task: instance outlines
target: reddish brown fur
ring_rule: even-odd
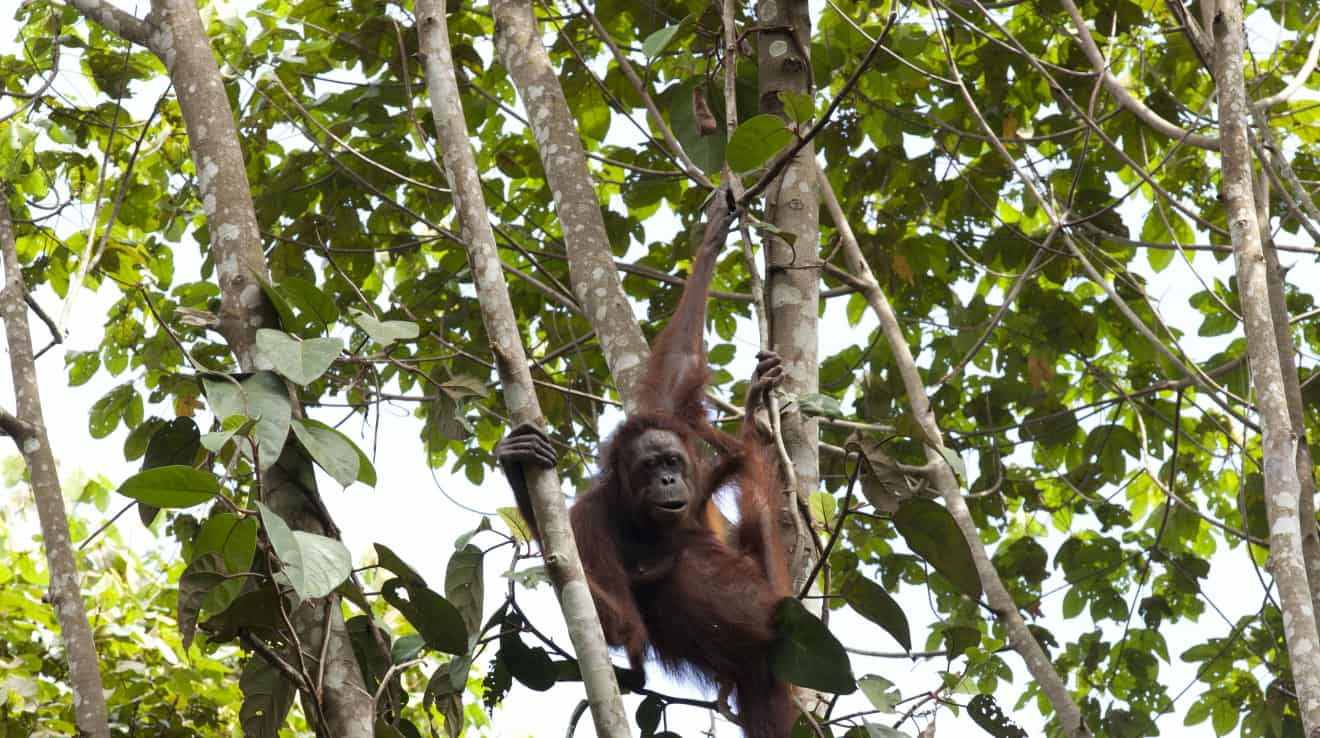
[[[599,476],[571,509],[574,532],[609,644],[624,647],[634,668],[640,668],[647,647],[668,670],[692,674],[733,689],[747,738],[787,738],[795,714],[787,688],[770,674],[768,656],[773,637],[773,611],[778,601],[789,594],[788,578],[775,521],[780,484],[767,440],[749,419],[738,437],[716,430],[708,423],[705,393],[708,371],[703,337],[706,301],[717,254],[728,228],[727,220],[710,224],[677,309],[656,343],[642,384],[640,412],[630,416],[614,434],[601,459]],[[681,438],[692,465],[690,523],[664,531],[648,525],[638,510],[641,501],[627,483],[628,455],[633,440],[651,427],[672,431]],[[729,544],[711,497],[730,481],[737,490],[739,517],[734,544]]]
[[[634,669],[640,669],[648,651],[671,671],[689,673],[733,691],[747,738],[787,738],[795,715],[787,687],[771,675],[768,656],[774,637],[773,613],[778,602],[790,592],[775,520],[780,483],[768,439],[749,419],[736,437],[710,426],[705,399],[708,370],[704,341],[705,307],[716,259],[733,218],[726,213],[710,223],[675,314],[657,340],[641,384],[639,409],[620,426],[603,450],[596,479],[570,510],[582,562],[608,643],[624,648]],[[681,475],[686,485],[686,507],[658,525],[644,488],[658,479],[651,470],[640,471],[643,489],[632,489],[636,445],[644,433],[657,429],[672,433],[686,458]],[[535,427],[522,427],[509,437],[514,449],[502,457],[522,513],[537,532],[520,463],[551,463],[552,449],[524,443],[528,434],[541,434]],[[739,521],[732,536],[726,536],[722,517],[711,498],[726,485],[736,489]],[[774,377],[754,381],[747,408],[749,414],[781,370],[774,361]],[[678,486],[665,481],[667,493]]]

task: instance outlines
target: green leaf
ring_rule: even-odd
[[[945,644],[948,658],[955,659],[971,648],[979,644],[981,640],[981,634],[978,629],[970,626],[950,625],[942,629],[940,633]]]
[[[101,365],[100,353],[96,351],[77,351],[66,354],[65,363],[68,370],[69,386],[75,387],[86,383],[94,376]]]
[[[266,470],[278,460],[289,431],[292,418],[292,409],[285,383],[272,373],[263,371],[256,373],[237,383],[224,378],[203,376],[203,384],[206,396],[215,415],[222,420],[235,415],[256,419],[255,433],[260,456],[260,469]],[[252,450],[244,443],[242,451],[250,456]]]
[[[146,445],[142,470],[174,465],[193,466],[200,448],[200,433],[195,423],[190,417],[178,417],[167,424],[153,418],[159,424],[158,429],[151,433]],[[138,510],[140,518],[144,525],[151,525],[160,508],[144,503],[139,503]],[[150,426],[151,420],[140,425],[133,432]]]
[[[462,615],[451,603],[433,591],[419,584],[409,584],[398,578],[387,581],[381,592],[382,596],[405,617],[432,649],[456,655],[466,653],[468,646],[468,634]]]
[[[298,335],[316,335],[323,332],[336,323],[339,317],[339,312],[334,300],[312,282],[296,277],[284,277],[272,291],[277,292],[290,310],[296,309],[298,313],[297,319],[281,324],[286,330]]]
[[[144,456],[143,469],[149,469],[163,466],[178,465],[192,466],[200,449],[200,434],[195,422],[190,417],[177,417],[159,429],[150,437]]]
[[[965,487],[967,482],[966,477],[966,467],[959,453],[949,447],[940,445],[935,447],[936,450],[950,467],[961,485]]]
[[[377,560],[381,567],[394,574],[406,584],[425,586],[425,579],[405,562],[389,547],[380,543],[375,543],[374,548],[377,554]]]
[[[792,142],[794,136],[782,119],[774,115],[762,114],[745,121],[736,128],[727,145],[726,155],[729,166],[736,172],[749,172],[761,166]]]
[[[818,491],[811,494],[809,501],[809,508],[814,520],[827,523],[833,523],[837,508],[837,502],[832,494],[822,491]]]
[[[281,563],[281,570],[301,599],[308,600],[326,596],[348,578],[352,570],[351,554],[341,541],[303,531],[292,531],[281,517],[261,502],[256,502],[267,536]]]
[[[676,36],[683,28],[687,20],[686,18],[676,24],[671,25],[649,34],[643,42],[642,48],[644,54],[649,60],[663,53]]]
[[[800,125],[809,122],[815,115],[814,99],[810,94],[797,92],[780,91],[778,95],[784,106],[785,113],[796,123]]]
[[[256,549],[258,522],[253,516],[241,517],[231,512],[221,512],[214,514],[203,522],[193,541],[192,555],[194,559],[210,553],[220,554],[223,558],[225,570],[231,573],[248,572],[251,568]]]
[[[226,581],[224,564],[219,553],[208,553],[193,560],[180,576],[178,586],[177,622],[183,647],[187,651],[193,639],[198,619],[203,603],[212,590],[220,586]]]
[[[718,111],[710,110],[710,114],[715,116],[720,130],[712,133],[702,126],[702,121],[706,120],[705,113],[709,108],[705,101],[707,90],[704,84],[697,79],[677,86],[671,98],[669,113],[672,128],[681,145],[696,165],[705,173],[711,174],[720,172],[725,161],[726,137],[723,133],[723,120]],[[697,105],[703,106],[699,115]]]
[[[841,591],[844,599],[856,612],[880,626],[898,641],[905,651],[911,651],[911,641],[910,628],[905,615],[895,600],[879,585],[859,573],[855,572],[846,579]]]
[[[143,503],[159,508],[185,508],[200,504],[213,498],[220,493],[219,483],[214,474],[187,466],[171,465],[143,471],[125,480],[118,489],[119,493]]]
[[[301,340],[282,331],[262,328],[257,331],[256,344],[260,353],[270,360],[276,371],[300,386],[308,386],[327,371],[342,351],[344,346],[342,339],[335,337],[316,338]]]
[[[516,540],[520,542],[527,542],[532,539],[530,527],[523,518],[518,508],[513,506],[499,507],[496,512],[505,523]]]
[[[800,411],[804,414],[813,416],[843,418],[844,414],[838,400],[828,395],[815,393],[803,395],[798,398]]]
[[[511,614],[504,618],[500,638],[500,649],[498,657],[504,664],[512,676],[527,687],[536,691],[545,691],[554,685],[558,679],[557,667],[542,647],[528,647],[522,640],[520,634],[524,621],[517,615]]]
[[[979,599],[982,593],[980,581],[968,546],[951,514],[942,506],[932,500],[921,498],[908,498],[901,503],[893,518],[893,523],[905,540],[909,548],[926,560],[958,589],[974,599]]]
[[[295,697],[294,686],[263,658],[249,658],[240,678],[239,685],[244,697],[239,716],[243,734],[246,738],[276,738]]]
[[[419,335],[419,327],[415,322],[398,320],[379,320],[364,311],[355,308],[351,310],[355,323],[374,341],[385,347],[397,341],[416,339]]]
[[[202,447],[215,454],[221,454],[225,446],[237,436],[247,438],[256,425],[257,420],[240,415],[232,415],[224,419],[221,424],[222,430],[208,433],[201,435],[199,440]]]
[[[293,420],[292,425],[293,433],[316,462],[333,478],[343,486],[348,486],[359,478],[360,457],[355,445],[338,431],[322,423],[310,420]]]
[[[875,708],[881,712],[894,712],[897,705],[901,700],[901,695],[892,682],[882,677],[871,675],[867,675],[858,680],[858,684],[862,692]]]
[[[475,545],[467,544],[452,555],[447,565],[445,583],[445,598],[459,610],[470,635],[474,637],[480,632],[482,621],[484,589],[483,572],[483,551]]]
[[[279,630],[283,628],[280,603],[273,584],[266,584],[257,589],[242,593],[223,611],[213,615],[199,626],[214,643],[226,642],[237,638],[240,628],[268,638],[277,638]],[[284,606],[287,611],[297,606],[296,595],[285,588]]]
[[[839,694],[848,694],[856,690],[857,686],[853,677],[848,656],[842,645],[819,619],[794,598],[786,597],[777,605],[774,616],[778,635],[771,647],[770,664],[773,673],[782,680],[811,689]]]

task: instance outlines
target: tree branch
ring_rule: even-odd
[[[1192,133],[1165,119],[1132,94],[1108,69],[1106,62],[1074,0],[1060,0],[1072,19],[1076,32],[1076,37],[1089,61],[1119,105],[1135,115],[1144,123],[1161,134],[1175,140],[1181,140],[1196,147],[1211,150],[1219,150],[1219,140],[1213,137]]]
[[[155,52],[152,39],[153,25],[150,14],[146,20],[138,18],[104,0],[69,0],[69,4],[79,10],[82,14],[108,31],[126,40]]]
[[[503,273],[496,242],[486,207],[479,172],[470,145],[449,42],[444,0],[417,0],[419,41],[445,173],[453,192],[453,201],[461,224],[482,315],[512,423],[545,425]],[[556,588],[581,671],[598,736],[628,738],[630,730],[600,621],[584,574],[557,476],[553,469],[528,468],[526,476],[547,569]]]

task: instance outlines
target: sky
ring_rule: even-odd
[[[373,490],[357,483],[342,491],[330,478],[320,475],[323,496],[357,562],[372,559],[372,544],[382,541],[423,574],[434,588],[442,587],[445,565],[453,550],[452,542],[479,522],[470,509],[490,513],[513,502],[499,472],[490,472],[483,487],[472,486],[463,476],[429,470],[419,436],[421,425],[408,407],[384,405],[379,437],[354,419],[341,428],[373,456],[380,481]],[[100,375],[82,387],[67,387],[63,352],[96,348],[101,337],[102,317],[118,295],[112,288],[83,292],[68,305],[46,289],[35,295],[49,315],[68,313],[66,342],[39,359],[39,372],[47,421],[55,452],[66,474],[76,470],[103,475],[116,483],[137,471],[137,465],[122,461],[123,429],[106,439],[91,439],[87,425],[88,408],[122,379]],[[1211,634],[1227,633],[1233,620],[1258,608],[1260,599],[1239,596],[1242,581],[1257,581],[1243,549],[1220,553],[1205,588],[1208,599],[1223,612],[1208,611],[1199,624],[1178,624],[1161,628],[1169,643],[1196,643]],[[559,735],[581,693],[569,685],[540,694],[516,684],[493,718],[492,736]],[[1152,296],[1168,320],[1192,337],[1184,344],[1196,358],[1211,355],[1224,339],[1195,339],[1200,316],[1187,308],[1187,297],[1202,288],[1189,266],[1177,260],[1161,274],[1148,274]],[[905,698],[937,685],[941,662],[853,657],[856,675],[877,674],[897,683]],[[833,612],[830,626],[846,645],[865,650],[891,652],[901,649],[886,633],[845,610]],[[568,642],[552,591],[544,586],[518,595],[538,626],[566,649]],[[1064,620],[1061,593],[1044,600],[1042,623],[1069,639],[1091,625],[1089,619]],[[487,614],[499,605],[506,586],[500,575],[509,566],[506,546],[488,556],[486,570]],[[898,598],[919,638],[936,615],[920,591],[909,588]],[[671,706],[670,728],[693,737],[711,727],[706,711]],[[754,325],[742,323],[735,340],[740,355],[730,371],[749,374],[758,339]],[[134,546],[173,546],[144,529],[131,513],[115,524]],[[1163,681],[1175,693],[1194,680],[1195,670],[1180,663],[1174,648],[1172,664],[1162,665]],[[1213,736],[1208,723],[1185,729],[1177,712],[1160,721],[1162,736]],[[75,78],[77,66],[67,63],[56,88],[77,101],[91,98],[86,84]],[[1039,735],[1041,722],[1033,707],[1000,703],[1031,735]],[[198,267],[196,249],[186,245],[176,253],[177,282],[194,277]],[[936,717],[941,734],[980,734],[968,720],[942,712]],[[1229,267],[1199,252],[1192,263],[1203,275],[1226,275]],[[1314,264],[1285,254],[1284,259],[1298,264],[1289,279],[1320,280]],[[91,210],[85,206],[63,215],[62,233],[82,227]],[[647,242],[667,238],[676,221],[648,220]],[[650,684],[663,691],[694,696],[694,685],[667,685],[660,674],[651,674]],[[0,372],[0,406],[12,408],[12,388],[8,372]],[[865,709],[866,702],[857,694],[842,701],[836,715]],[[1019,686],[1030,681],[1015,654],[1006,654]],[[827,357],[843,345],[824,330],[820,354]],[[1268,28],[1255,28],[1254,40],[1272,45],[1276,40]],[[737,736],[737,729],[717,718],[716,735]],[[0,17],[11,18],[17,0],[0,0]],[[840,321],[843,302],[835,302],[824,320]],[[591,721],[584,717],[575,735],[593,736]],[[340,413],[313,412],[321,421],[339,421]],[[0,34],[0,49],[12,48],[12,38]],[[631,126],[614,125],[612,131],[631,136]],[[494,535],[476,539],[484,547],[497,543]],[[1182,712],[1199,688],[1177,702]],[[854,336],[875,327],[869,316]],[[1123,213],[1128,223],[1139,222],[1140,213]],[[630,716],[639,699],[625,698]],[[908,143],[914,154],[925,142],[914,140]],[[8,456],[12,449],[0,447],[0,456]],[[617,418],[602,421],[605,431]]]

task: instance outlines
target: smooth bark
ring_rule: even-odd
[[[1271,311],[1268,270],[1253,193],[1252,155],[1248,137],[1249,101],[1247,97],[1244,70],[1245,46],[1242,7],[1236,0],[1217,0],[1213,25],[1215,78],[1218,90],[1222,167],[1221,189],[1232,241],[1252,380],[1261,433],[1266,509],[1270,532],[1269,564],[1278,588],[1284,630],[1304,733],[1314,736],[1320,729],[1320,640],[1303,553],[1303,523],[1313,529],[1314,521],[1301,521],[1300,509],[1302,489],[1297,464],[1299,440],[1290,417],[1279,343]]]
[[[448,36],[444,0],[420,0],[416,3],[420,47],[446,175],[458,215],[485,326],[510,418],[513,424],[532,423],[543,427],[545,422],[537,400],[515,313],[509,296],[474,157],[470,147]],[[557,592],[580,668],[597,735],[622,738],[631,734],[601,626],[581,564],[557,475],[553,470],[527,468],[526,475],[547,568]]]
[[[271,368],[256,349],[256,331],[262,327],[278,328],[278,319],[261,286],[268,275],[244,160],[229,100],[196,4],[185,0],[153,0],[151,12],[143,21],[92,0],[79,0],[74,4],[90,18],[129,40],[144,44],[165,65],[178,99],[188,136],[201,199],[209,230],[211,252],[221,293],[220,330],[243,371]],[[316,694],[303,693],[303,698],[318,703],[307,714],[324,716],[324,731],[339,738],[372,738],[374,706],[354,657],[337,595],[304,603],[291,613],[296,643],[304,650],[303,659],[316,683]],[[315,486],[311,460],[296,448],[287,448],[280,461],[263,477],[263,499],[295,529],[325,535],[334,535]]]
[[[1014,649],[1023,659],[1029,672],[1054,709],[1065,735],[1071,738],[1084,738],[1090,735],[1078,706],[1048,656],[1033,635],[1002,581],[980,536],[979,529],[961,493],[961,484],[945,459],[942,433],[913,354],[891,305],[865,260],[850,224],[824,172],[817,169],[824,202],[839,231],[844,256],[850,270],[859,281],[868,305],[876,316],[894,358],[895,366],[903,383],[912,415],[926,436],[925,453],[932,480],[969,546],[986,599]]]
[[[50,578],[49,599],[57,619],[69,670],[68,683],[72,693],[76,723],[81,734],[94,738],[109,738],[110,732],[96,646],[81,594],[77,567],[58,472],[45,425],[25,300],[26,292],[17,251],[15,227],[3,191],[0,187],[0,255],[3,259],[5,285],[0,292],[0,314],[3,318],[9,351],[9,360],[15,396],[15,413],[2,425],[22,453],[35,501]]]

